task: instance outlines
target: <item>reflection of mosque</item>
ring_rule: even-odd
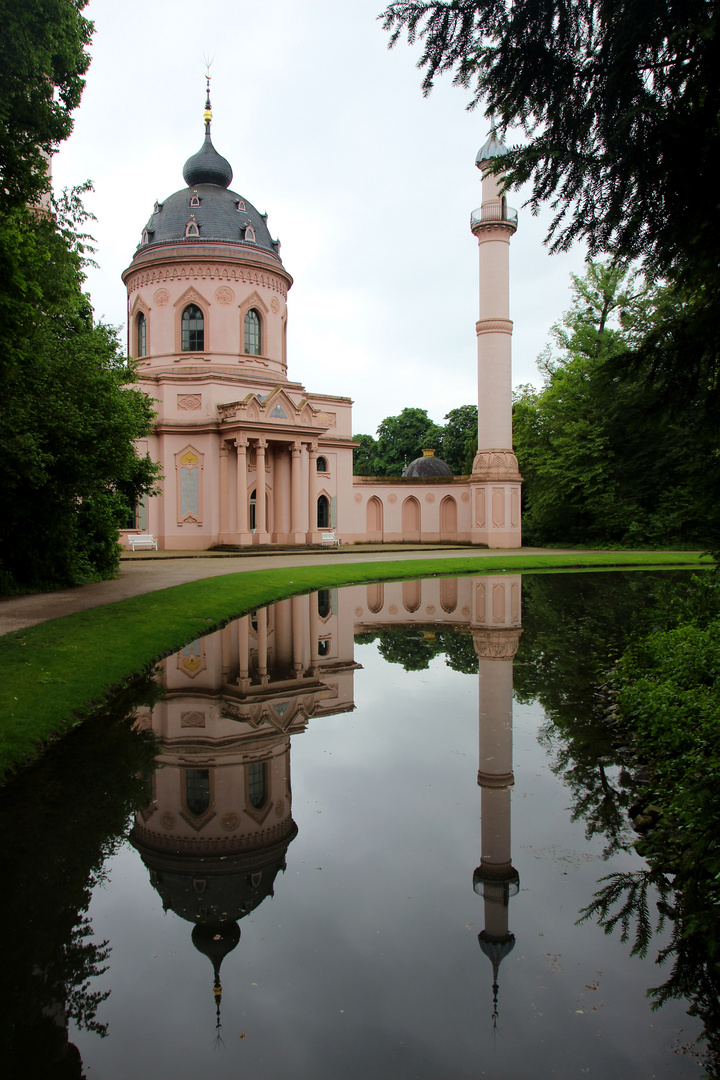
[[[518,877],[510,858],[510,787],[512,783],[512,662],[520,636],[520,577],[482,577],[375,584],[296,597],[258,610],[193,643],[163,662],[160,677],[166,692],[161,702],[138,718],[143,727],[151,727],[159,738],[160,750],[150,804],[137,816],[131,837],[166,908],[192,924],[192,943],[212,961],[219,1025],[221,960],[239,943],[239,921],[274,892],[275,876],[285,868],[287,849],[298,831],[291,814],[290,738],[306,729],[308,720],[353,710],[354,634],[415,625],[430,630],[454,626],[471,630],[479,664],[480,728],[480,766],[477,780],[482,789],[482,855],[472,883],[485,902],[485,928],[480,935],[480,947],[493,963],[495,1003],[499,962],[511,951],[515,939],[508,929],[508,900],[518,889]]]

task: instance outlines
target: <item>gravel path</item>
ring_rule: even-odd
[[[122,558],[119,575],[116,579],[53,592],[0,599],[0,635],[83,610],[198,579],[249,570],[314,565],[320,562],[356,563],[377,561],[382,562],[434,558],[467,558],[520,554],[518,548],[510,551],[428,545],[415,547],[411,545],[396,546],[354,545],[351,550],[314,550],[240,555],[220,553],[168,552],[134,553]],[[537,549],[526,549],[523,554]]]

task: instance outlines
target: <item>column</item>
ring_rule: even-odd
[[[262,685],[267,685],[269,680],[268,676],[267,661],[267,643],[268,639],[267,616],[268,608],[264,607],[257,610],[258,669],[259,680]]]
[[[250,617],[246,615],[240,618],[237,622],[238,628],[238,667],[239,671],[238,680],[239,687],[246,693],[250,685],[249,667],[250,645]]]
[[[290,542],[294,544],[302,544],[305,540],[305,536],[301,529],[302,501],[302,472],[301,468],[302,462],[301,454],[303,445],[297,439],[290,447],[292,457],[291,464],[291,533]]]
[[[303,615],[303,597],[297,596],[292,598],[291,602],[292,606],[292,638],[293,660],[293,669],[296,679],[302,679],[304,666],[303,661],[304,622]]]
[[[265,457],[267,446],[267,440],[261,437],[257,439],[256,449],[256,530],[254,539],[256,544],[264,544],[269,542],[269,536],[267,531],[266,510],[266,486]]]
[[[247,436],[240,436],[234,441],[237,453],[237,469],[236,484],[237,524],[238,544],[245,545],[252,543],[252,537],[249,530],[248,515],[247,449],[248,443]]]
[[[317,526],[317,465],[318,443],[314,441],[309,444],[308,453],[308,530],[306,535],[308,543],[320,543],[320,532]]]
[[[219,501],[219,540],[220,544],[230,542],[229,501],[229,476],[228,447],[225,441],[221,439],[219,454],[220,460],[218,497]]]

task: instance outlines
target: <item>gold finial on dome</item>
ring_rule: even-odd
[[[211,81],[210,68],[213,60],[205,56],[204,60],[206,68],[206,100],[204,114],[203,118],[206,125],[210,123],[212,119],[212,111],[210,97],[210,79]]]

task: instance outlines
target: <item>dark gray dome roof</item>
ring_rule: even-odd
[[[139,251],[151,245],[182,242],[195,243],[216,240],[245,244],[250,248],[259,248],[279,258],[279,241],[272,239],[266,223],[266,216],[240,195],[218,183],[198,183],[177,192],[156,206],[143,232]],[[197,232],[187,236],[188,225],[193,221],[197,227]]]
[[[209,129],[206,133],[203,145],[199,151],[188,159],[183,168],[183,178],[189,187],[201,184],[217,184],[225,188],[229,187],[233,177],[233,171],[229,162],[214,149]]]
[[[407,478],[418,477],[447,476],[452,476],[452,471],[449,465],[435,456],[430,455],[418,458],[411,462],[407,469],[403,471],[403,476]]]
[[[181,241],[195,244],[210,241],[219,241],[246,244],[250,248],[259,248],[270,253],[279,260],[279,241],[272,239],[267,227],[266,214],[260,214],[256,208],[244,198],[228,189],[234,174],[229,162],[215,150],[211,137],[211,111],[209,85],[205,109],[205,138],[202,148],[187,160],[183,169],[183,177],[188,187],[175,193],[161,203],[156,201],[154,210],[143,231],[137,254],[145,248],[161,244]]]

